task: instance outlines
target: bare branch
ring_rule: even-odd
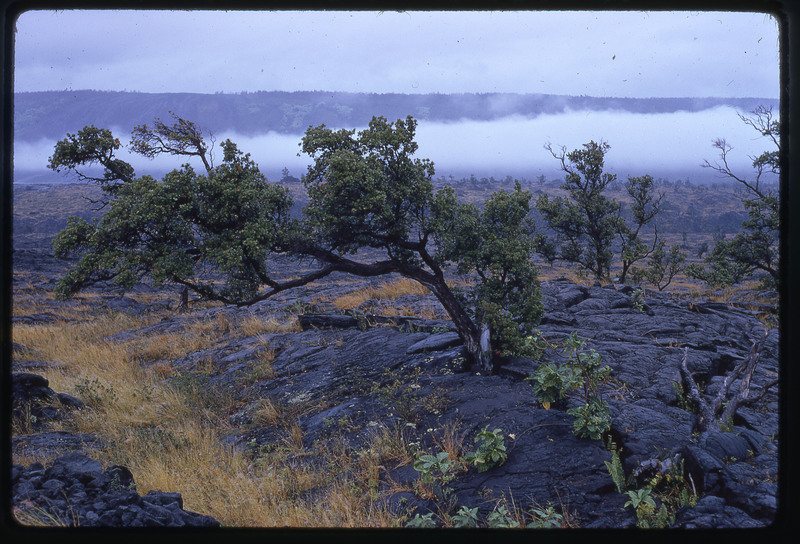
[[[763,398],[770,388],[779,383],[778,379],[773,380],[764,385],[757,395],[750,396],[750,383],[754,372],[761,357],[763,346],[769,331],[765,329],[763,336],[753,344],[749,356],[744,359],[725,377],[718,393],[710,404],[703,398],[696,383],[690,373],[687,366],[688,348],[684,348],[684,355],[680,365],[680,369],[683,385],[687,395],[690,399],[697,403],[700,415],[698,425],[700,431],[713,430],[718,430],[722,424],[727,425],[733,418],[740,407],[753,403]],[[736,395],[725,403],[732,383],[740,376],[742,376]]]

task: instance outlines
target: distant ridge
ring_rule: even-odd
[[[680,111],[694,112],[725,105],[749,112],[760,104],[778,109],[778,99],[750,98],[618,98],[540,94],[487,93],[441,94],[392,94],[309,91],[288,92],[278,91],[245,92],[236,94],[150,93],[80,90],[15,93],[15,138],[18,142],[59,139],[88,125],[119,130],[126,134],[137,125],[151,123],[157,117],[168,120],[170,111],[195,122],[205,129],[217,134],[229,131],[248,136],[270,132],[285,134],[302,134],[309,125],[325,124],[332,128],[364,127],[375,114],[393,120],[411,115],[420,120],[455,122],[466,119],[487,121],[514,115],[533,117],[543,114],[555,114],[570,110],[615,110],[636,113],[668,113]]]

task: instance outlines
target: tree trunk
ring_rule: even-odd
[[[493,374],[493,364],[491,348],[489,343],[490,333],[488,326],[483,324],[479,330],[445,283],[443,277],[416,270],[401,272],[411,279],[417,281],[429,289],[437,298],[451,318],[459,335],[464,342],[467,351],[471,359],[471,363],[481,371],[487,374]]]
[[[180,312],[184,312],[188,311],[189,301],[189,291],[188,287],[184,287],[184,288],[181,292],[180,297],[180,301],[177,309]]]

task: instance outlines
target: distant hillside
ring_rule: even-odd
[[[351,128],[365,126],[374,115],[382,115],[391,120],[411,115],[421,120],[454,122],[465,119],[490,120],[515,115],[532,117],[542,114],[554,114],[569,110],[618,110],[637,113],[667,113],[679,111],[698,111],[726,104],[749,112],[760,103],[778,109],[778,100],[753,98],[609,98],[540,94],[485,93],[481,94],[381,94],[326,92],[263,92],[227,94],[107,92],[103,91],[47,91],[15,94],[15,138],[19,141],[36,141],[42,139],[58,139],[87,125],[130,131],[134,126],[152,122],[157,116],[167,121],[170,111],[196,122],[213,133],[232,131],[245,135],[263,134],[272,131],[283,134],[302,134],[309,125],[325,124],[334,128]]]

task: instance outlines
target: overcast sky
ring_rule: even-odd
[[[765,13],[696,12],[218,12],[28,11],[17,20],[15,60],[15,91],[80,89],[210,93],[270,90],[314,90],[395,93],[509,92],[631,97],[779,97],[779,55],[777,22]]]

